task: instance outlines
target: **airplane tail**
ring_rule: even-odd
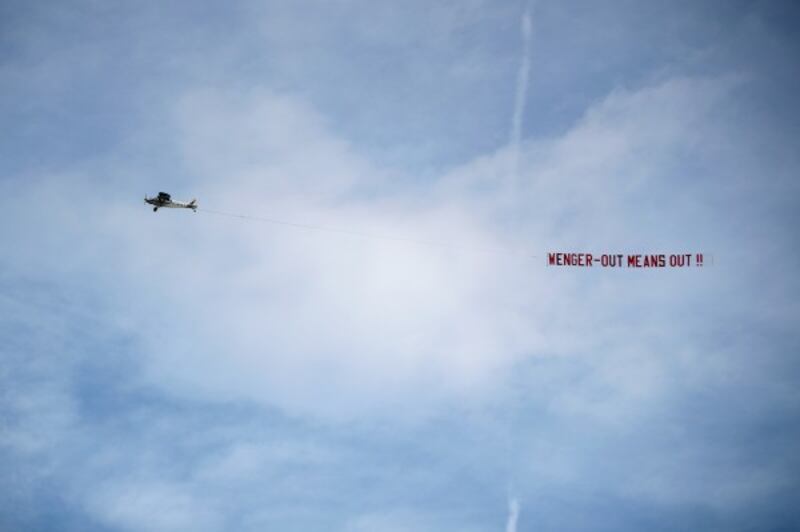
[[[188,204],[188,208],[189,207],[193,209],[197,209],[197,201],[194,197]]]

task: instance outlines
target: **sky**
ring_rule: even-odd
[[[795,2],[765,1],[331,1],[23,2],[0,2],[0,394],[0,529],[48,531],[487,531],[792,530],[800,528],[800,293],[797,237],[800,160],[799,10]],[[547,252],[632,253],[703,253],[714,261],[701,268],[618,269],[547,267]],[[198,212],[150,209],[141,198],[161,191],[200,202]]]

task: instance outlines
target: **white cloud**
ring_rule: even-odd
[[[422,532],[457,529],[449,526],[434,514],[404,509],[392,509],[387,511],[366,513],[350,519],[344,528],[344,532],[401,532],[413,530]],[[466,523],[458,523],[458,529],[467,532],[473,532],[479,529]]]
[[[629,436],[686,386],[704,387],[732,363],[697,348],[692,334],[676,337],[672,330],[693,331],[687,303],[711,313],[720,287],[744,284],[748,271],[564,271],[496,249],[506,247],[540,253],[553,247],[628,250],[641,246],[702,245],[710,235],[718,250],[733,249],[739,242],[712,225],[698,239],[688,218],[694,208],[662,185],[673,162],[702,153],[706,141],[720,142],[722,125],[702,118],[723,104],[729,81],[678,79],[636,91],[614,92],[560,139],[522,145],[520,186],[511,194],[506,150],[455,168],[425,192],[392,185],[392,171],[376,167],[333,134],[305,102],[266,91],[243,93],[220,88],[188,94],[176,112],[186,163],[199,178],[196,188],[201,205],[301,222],[458,244],[450,248],[358,238],[182,212],[155,213],[108,185],[91,184],[94,167],[30,181],[2,210],[7,219],[31,219],[28,206],[44,200],[48,211],[32,220],[6,264],[18,272],[78,283],[83,290],[102,291],[114,322],[141,341],[148,380],[167,393],[216,403],[240,400],[326,421],[390,419],[389,424],[435,416],[453,404],[480,405],[502,403],[511,374],[533,360],[567,359],[571,369],[559,377],[536,363],[524,386],[543,415],[575,429],[574,438],[594,429],[613,442]],[[138,477],[109,479],[102,492],[84,497],[84,503],[103,523],[134,529],[220,528],[229,507],[214,509],[217,492],[206,490],[210,482],[229,486],[256,483],[287,463],[324,464],[327,450],[236,441],[200,459],[190,478],[161,474],[154,464],[144,464]],[[787,482],[771,468],[710,469],[702,464],[710,451],[687,457],[714,478],[706,487],[731,480],[742,486],[731,490],[688,489],[683,457],[655,450],[638,453],[640,469],[614,472],[629,481],[604,489],[665,504],[709,504],[721,510],[781,488]],[[541,482],[569,488],[606,473],[586,452],[551,435],[543,439],[515,425],[513,439],[532,442],[513,456],[524,489],[532,470]],[[348,529],[441,529],[433,516],[375,512],[352,518]],[[21,451],[33,439],[18,431],[5,441]],[[49,398],[29,403],[31,413],[48,408]],[[660,222],[676,217],[675,231],[658,230]],[[72,421],[53,421],[61,439]],[[510,505],[506,526],[515,526],[519,514]],[[758,479],[746,486],[739,481],[753,472]],[[76,211],[74,198],[92,207]],[[607,467],[624,469],[612,456]]]
[[[23,295],[3,308],[3,428],[0,435],[12,510],[26,496],[36,516],[42,492],[60,492],[102,524],[121,529],[276,529],[307,511],[310,522],[333,521],[355,530],[464,530],[462,508],[487,501],[485,489],[510,476],[538,520],[558,494],[585,510],[584,493],[641,506],[648,515],[685,506],[692,515],[762,507],[760,501],[790,498],[794,464],[789,456],[795,407],[790,358],[798,304],[791,204],[797,152],[767,112],[754,124],[763,88],[743,87],[742,80],[673,78],[615,90],[556,138],[523,140],[522,127],[530,64],[531,19],[522,16],[523,52],[509,136],[508,111],[517,46],[518,6],[444,1],[426,4],[422,22],[420,4],[338,2],[327,7],[263,3],[244,12],[221,10],[219,18],[191,5],[128,17],[118,12],[68,8],[16,22],[24,56],[0,72],[11,89],[7,108],[14,124],[5,167],[28,169],[0,180],[3,291]],[[537,131],[560,131],[597,92],[683,53],[638,46],[646,11],[600,9],[609,22],[597,28],[597,10],[576,13],[548,3],[538,12],[537,97],[553,104]],[[702,271],[580,271],[545,268],[542,253],[563,248],[598,252],[714,250],[718,266]],[[441,247],[358,238],[182,212],[151,213],[138,198],[163,188],[178,196],[198,195],[201,206],[351,230],[445,242]],[[511,144],[444,172],[427,167],[453,158],[448,141],[462,154],[507,142]],[[43,281],[52,313],[15,304],[36,293],[27,284]],[[470,516],[487,529],[500,527],[504,509],[494,503]],[[423,160],[424,172],[407,175],[377,162],[384,149],[408,169]],[[655,44],[673,43],[686,21],[656,27]],[[509,504],[506,527],[516,527],[520,507]],[[85,21],[100,16],[110,22],[97,34]],[[98,369],[124,358],[133,371]],[[286,436],[293,430],[312,437],[319,447]],[[98,309],[91,317],[76,309],[77,301]],[[778,45],[756,56],[778,56],[787,49]],[[124,384],[91,382],[110,373]],[[434,420],[410,431],[400,422]],[[423,492],[437,500],[425,514]],[[754,41],[733,33],[743,50]],[[169,31],[190,20],[193,31]],[[228,429],[208,430],[224,416]]]
[[[153,305],[151,373],[167,387],[206,390],[232,398],[248,398],[289,408],[347,415],[383,404],[407,405],[414,411],[428,398],[481,390],[531,343],[522,317],[513,309],[512,289],[499,285],[498,272],[526,266],[482,250],[495,247],[490,231],[457,205],[438,198],[420,198],[403,193],[359,199],[357,190],[386,186],[391,172],[374,168],[325,130],[321,120],[300,101],[266,92],[229,95],[218,91],[189,96],[181,105],[179,116],[187,159],[204,181],[198,185],[201,206],[362,231],[444,242],[445,248],[356,238],[197,215],[189,219],[151,216],[126,237],[130,275],[145,280],[142,296],[152,290]],[[159,329],[182,340],[183,346],[161,336]],[[418,401],[406,401],[409,393],[420,396]],[[150,237],[136,241],[144,230]]]
[[[320,467],[333,462],[336,456],[331,450],[323,446],[307,442],[278,440],[260,443],[245,441],[239,441],[226,448],[222,452],[213,454],[196,471],[194,475],[199,481],[228,485],[277,476],[280,471],[294,466],[305,467]]]
[[[113,256],[121,268],[101,274],[99,281],[122,274],[127,282],[105,288],[127,303],[120,310],[148,347],[148,378],[174,393],[217,400],[247,400],[335,420],[393,409],[396,415],[416,417],[451,401],[480,401],[499,389],[516,363],[542,353],[587,357],[600,345],[647,345],[647,331],[633,321],[621,326],[618,316],[652,300],[664,307],[681,297],[673,286],[708,282],[696,272],[568,272],[544,268],[544,252],[554,248],[625,252],[632,249],[694,250],[708,241],[657,229],[663,220],[692,213],[677,195],[654,194],[675,160],[693,151],[716,126],[702,118],[724,98],[729,81],[678,79],[636,91],[616,92],[592,108],[576,126],[559,139],[522,145],[521,185],[511,192],[504,150],[450,171],[435,187],[424,191],[392,185],[393,170],[377,168],[329,130],[324,120],[304,101],[265,90],[211,89],[189,92],[179,103],[175,117],[186,165],[198,179],[185,194],[198,195],[201,206],[293,221],[453,244],[454,249],[351,237],[181,212],[153,213],[115,202],[78,216],[66,197],[101,198],[111,189],[90,187],[73,175],[67,185],[42,180],[28,188],[31,197],[48,197],[49,215],[42,227],[56,220],[69,236],[53,240],[43,234],[45,245],[64,248],[58,270],[97,269],[99,256]],[[638,363],[633,349],[617,356],[603,373],[614,392],[598,403],[590,390],[554,399],[553,408],[610,416],[629,398],[657,397],[665,369],[651,359]],[[31,248],[14,257],[20,264],[36,264],[38,249]],[[539,254],[538,262],[503,251],[503,247]],[[654,386],[632,386],[629,375],[645,375]]]
[[[170,531],[191,530],[206,531],[222,529],[220,518],[207,501],[198,500],[186,486],[159,480],[141,481],[131,479],[111,482],[96,486],[96,491],[89,496],[88,507],[92,514],[103,522],[123,530],[156,530],[166,532]]]

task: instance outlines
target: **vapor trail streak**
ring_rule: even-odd
[[[513,173],[515,177],[517,172],[519,153],[519,147],[521,139],[522,125],[529,82],[530,66],[530,51],[532,36],[532,23],[530,9],[528,7],[522,17],[521,26],[521,30],[523,41],[523,48],[522,59],[518,73],[516,85],[515,99],[511,125],[510,144],[512,150],[513,162]]]
[[[520,511],[520,507],[518,499],[513,498],[509,500],[509,513],[507,522],[506,527],[506,532],[517,532],[517,523]]]

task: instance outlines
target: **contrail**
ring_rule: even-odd
[[[520,507],[519,502],[517,498],[511,498],[509,501],[509,513],[507,522],[506,527],[506,532],[517,532],[517,523],[520,511]]]
[[[510,145],[512,150],[513,164],[513,175],[516,177],[518,165],[519,153],[519,147],[521,139],[522,122],[525,109],[526,97],[528,89],[530,68],[530,53],[532,34],[532,29],[531,10],[529,5],[523,15],[521,23],[521,30],[523,41],[523,50],[522,59],[517,78],[515,100],[511,126]]]

